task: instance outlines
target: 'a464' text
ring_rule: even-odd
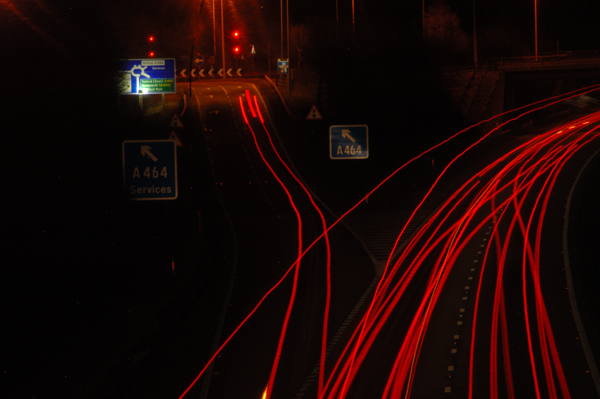
[[[338,145],[336,155],[345,155],[343,154],[349,155],[362,154],[362,152],[361,145],[356,145],[352,144],[354,145],[347,145],[344,147],[340,145]]]
[[[135,167],[133,173],[133,178],[141,178],[142,175],[147,178],[158,178],[160,177],[167,178],[167,167],[163,167],[160,171],[155,167],[151,168],[147,166],[141,175],[138,167]]]

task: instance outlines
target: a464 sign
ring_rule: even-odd
[[[365,125],[334,125],[329,128],[330,136],[330,159],[365,159],[369,157],[368,142],[368,127]]]
[[[177,198],[177,169],[176,146],[174,140],[134,140],[123,142],[123,171],[125,191],[128,198],[134,200],[172,200]]]

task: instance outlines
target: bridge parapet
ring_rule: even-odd
[[[494,61],[498,70],[510,71],[548,70],[581,69],[586,69],[600,67],[600,55],[596,49],[592,51],[565,52],[558,54],[533,56],[501,58]]]

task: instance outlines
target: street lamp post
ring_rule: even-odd
[[[354,44],[355,32],[355,4],[354,0],[352,0],[352,44]]]
[[[286,0],[286,16],[287,44],[287,54],[288,66],[290,61],[289,46],[290,31],[289,26],[289,4],[288,0]]]
[[[281,32],[281,37],[280,41],[281,45],[281,50],[280,55],[281,53],[281,59],[283,59],[284,44],[283,43],[283,0],[280,0],[280,14]]]
[[[534,5],[535,9],[534,9],[535,29],[535,58],[537,62],[538,60],[538,36],[537,17],[537,0],[534,0]]]
[[[213,55],[216,55],[217,42],[216,41],[216,21],[215,8],[215,4],[216,0],[213,0],[212,4],[213,8],[213,32],[214,46],[214,50]]]
[[[338,4],[338,0],[336,0],[336,30],[339,37],[339,15]]]
[[[226,79],[226,75],[225,70],[226,70],[225,63],[225,55],[224,34],[224,19],[223,4],[223,0],[221,0],[221,27],[222,33],[221,37],[222,43],[222,59],[223,77],[224,81]]]
[[[204,0],[200,3],[198,18],[196,21],[195,25],[193,27],[193,40],[190,55],[189,62],[190,60],[190,70],[192,70],[192,61],[194,57],[194,51],[195,45],[197,38],[196,33],[197,35],[197,28],[199,23],[201,19],[202,10],[204,2]],[[189,82],[189,95],[191,98],[192,92],[192,77],[190,73]],[[152,37],[152,41],[154,40]]]
[[[476,17],[475,0],[473,0],[473,32],[474,52],[474,62],[475,70],[477,69],[478,65],[477,47],[476,34]]]
[[[280,9],[281,31],[281,59],[284,60],[284,27],[283,4],[283,0],[280,0]],[[288,0],[286,0],[286,22],[287,28],[286,26],[287,38],[287,58],[289,63],[289,34],[290,36],[289,27],[289,4]]]

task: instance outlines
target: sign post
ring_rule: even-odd
[[[174,200],[178,197],[177,184],[177,167],[176,144],[173,140],[132,140],[122,142],[123,170],[124,185],[126,196],[132,200]]]
[[[369,155],[368,144],[368,125],[332,125],[329,130],[330,136],[330,158],[335,160],[342,159],[367,159]]]

